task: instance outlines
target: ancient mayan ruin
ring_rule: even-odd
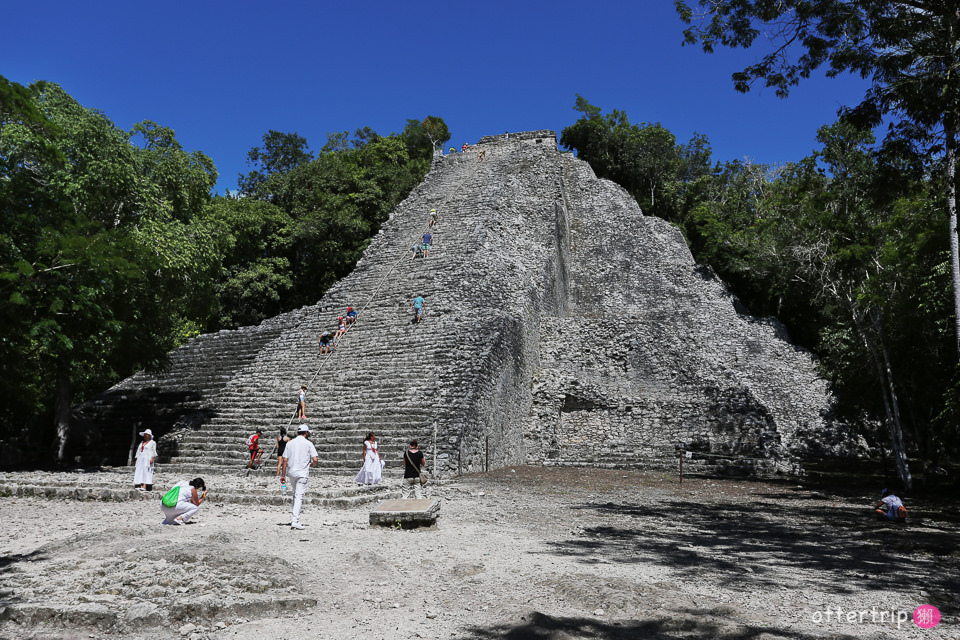
[[[594,465],[644,469],[675,468],[679,451],[690,451],[689,464],[764,472],[796,470],[797,460],[830,436],[833,399],[810,354],[790,344],[778,322],[748,316],[710,270],[695,263],[679,231],[663,220],[643,215],[636,201],[614,183],[596,178],[588,164],[558,149],[554,131],[538,131],[483,138],[466,152],[438,155],[428,176],[389,217],[354,270],[313,304],[250,327],[200,336],[171,354],[171,367],[161,375],[139,373],[75,410],[74,456],[86,462],[125,464],[138,432],[149,426],[158,435],[161,461],[186,468],[224,470],[244,467],[246,435],[260,427],[269,441],[292,420],[299,385],[308,383],[307,414],[324,470],[351,469],[359,463],[361,442],[368,430],[377,432],[388,467],[399,465],[402,445],[416,437],[444,475],[512,465]],[[349,305],[360,310],[360,318],[327,360],[317,355],[317,335],[331,329]],[[432,251],[427,259],[412,259],[411,248],[427,228],[431,208],[439,210]],[[418,294],[426,300],[423,323],[412,323],[409,306]]]

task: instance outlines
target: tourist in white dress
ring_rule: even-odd
[[[154,464],[157,453],[156,443],[153,439],[151,430],[147,429],[139,433],[144,439],[137,447],[136,455],[135,484],[137,490],[144,491],[151,489],[153,484]]]
[[[355,482],[366,485],[377,484],[381,482],[384,462],[379,455],[377,448],[376,437],[374,433],[370,432],[364,441],[363,446],[363,465],[360,471],[355,478]]]

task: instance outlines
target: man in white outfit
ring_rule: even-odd
[[[315,446],[308,439],[311,430],[305,425],[299,425],[298,436],[288,443],[281,458],[282,464],[282,480],[289,476],[294,489],[291,529],[304,529],[299,520],[300,512],[308,481],[310,467],[318,465],[318,456]]]

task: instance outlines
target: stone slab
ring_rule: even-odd
[[[370,525],[406,528],[410,528],[422,526],[430,526],[435,524],[439,515],[440,503],[438,499],[396,499],[382,501],[370,514]]]

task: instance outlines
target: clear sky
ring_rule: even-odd
[[[759,58],[759,53],[724,50],[709,56],[696,47],[681,47],[683,26],[669,0],[595,1],[361,1],[139,1],[5,1],[0,17],[0,75],[24,85],[39,79],[56,82],[87,107],[100,109],[121,128],[148,119],[173,129],[184,148],[201,150],[213,159],[220,173],[218,191],[236,188],[237,174],[246,171],[246,152],[270,129],[299,132],[315,151],[325,143],[327,133],[369,127],[384,135],[402,130],[408,120],[440,115],[449,126],[455,147],[490,134],[537,129],[563,130],[579,117],[572,109],[577,93],[606,112],[615,108],[625,111],[632,122],[659,122],[685,143],[695,131],[710,138],[714,160],[743,159],[770,163],[798,160],[815,149],[817,127],[834,121],[839,106],[858,102],[867,84],[849,76],[832,80],[819,76],[802,83],[786,101],[759,87],[746,96],[733,90],[729,75]]]

